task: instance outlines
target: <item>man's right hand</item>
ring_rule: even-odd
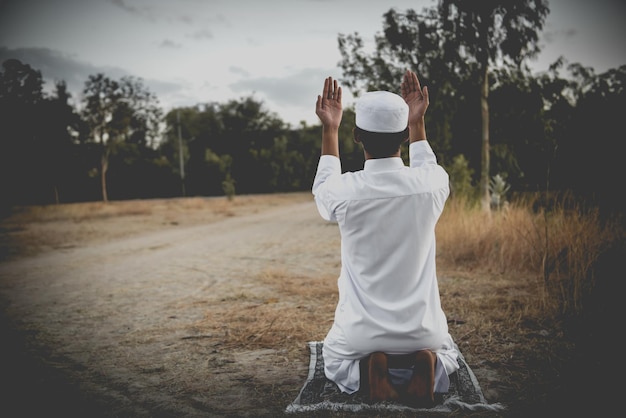
[[[322,124],[322,140],[321,151],[322,155],[331,155],[339,157],[338,133],[343,113],[341,99],[342,101],[342,89],[338,85],[337,81],[332,79],[332,76],[325,79],[322,95],[317,97],[316,108],[316,112]]]
[[[338,86],[337,81],[332,79],[332,76],[325,79],[322,95],[318,95],[316,105],[316,113],[320,120],[324,128],[338,129],[343,115],[342,106],[342,88]]]

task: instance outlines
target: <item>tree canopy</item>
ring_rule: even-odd
[[[481,140],[480,192],[483,209],[489,211],[490,147],[490,124],[489,93],[494,77],[490,77],[490,69],[510,67],[518,68],[539,52],[538,35],[549,12],[546,0],[514,0],[507,2],[488,0],[471,2],[459,0],[440,0],[437,7],[427,7],[419,14],[411,9],[403,13],[391,9],[384,15],[383,32],[375,36],[375,51],[370,54],[363,51],[363,42],[359,34],[339,35],[338,40],[342,59],[341,64],[348,86],[354,89],[362,82],[369,88],[395,90],[402,73],[408,68],[417,70],[430,91],[439,92],[439,98],[433,97],[440,118],[435,119],[428,115],[439,143],[436,151],[447,151],[451,140],[450,119],[458,109],[455,105],[458,101],[457,91],[461,85],[465,94],[479,99],[475,105],[480,108]]]

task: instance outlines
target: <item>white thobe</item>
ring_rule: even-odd
[[[341,238],[341,271],[338,281],[339,298],[333,324],[324,341],[323,352],[326,376],[337,384],[343,392],[352,393],[358,390],[360,381],[359,360],[373,352],[380,351],[390,354],[406,354],[425,349],[434,351],[438,358],[436,374],[447,380],[448,375],[458,369],[456,346],[448,332],[447,319],[441,307],[435,264],[435,226],[442,212],[449,193],[449,178],[444,169],[437,164],[436,157],[426,140],[412,143],[409,147],[410,167],[405,166],[400,157],[366,160],[363,170],[341,174],[340,159],[334,156],[324,155],[320,158],[312,190],[319,213],[325,220],[338,222]],[[447,390],[447,382],[443,381],[438,387]]]

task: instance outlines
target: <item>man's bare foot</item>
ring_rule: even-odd
[[[382,401],[395,400],[399,400],[399,394],[390,382],[388,374],[387,357],[383,352],[376,352],[371,354],[368,360],[369,384],[369,395],[371,403]]]
[[[430,408],[434,406],[434,381],[436,360],[436,356],[431,350],[423,350],[415,353],[415,362],[413,375],[407,388],[407,403],[415,407]]]

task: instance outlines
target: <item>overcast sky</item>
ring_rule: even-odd
[[[138,76],[158,98],[165,111],[177,106],[189,106],[206,102],[224,102],[252,95],[283,120],[295,126],[302,120],[315,125],[314,103],[326,76],[341,78],[337,35],[357,32],[367,41],[382,29],[382,15],[392,7],[402,12],[410,8],[418,11],[436,4],[435,0],[164,0],[0,0],[0,63],[8,58],[16,58],[42,72],[45,80],[65,80],[78,101],[87,76],[101,72],[113,79],[126,75]],[[622,0],[549,0],[550,10],[541,38],[543,53],[533,66],[536,71],[544,70],[561,55],[570,63],[576,62],[594,68],[597,73],[626,64],[625,29],[626,8]],[[344,103],[349,105],[353,99],[346,91]]]

